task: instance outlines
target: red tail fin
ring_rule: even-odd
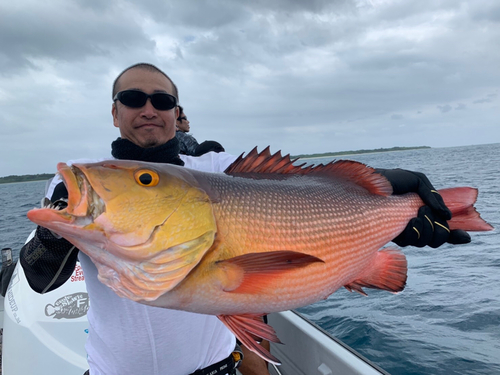
[[[477,189],[468,187],[460,187],[456,188],[452,188],[439,190],[439,193],[442,197],[446,205],[452,211],[452,219],[448,221],[449,229],[461,229],[467,231],[488,231],[493,229],[493,227],[481,218],[480,215],[473,206],[476,201],[478,193]]]

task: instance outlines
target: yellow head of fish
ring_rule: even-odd
[[[28,211],[28,219],[49,229],[67,239],[92,259],[99,270],[99,279],[120,295],[135,300],[152,300],[176,286],[198,263],[213,243],[216,231],[216,224],[209,197],[200,187],[189,170],[172,165],[131,161],[105,161],[100,163],[67,165],[62,163],[58,164],[58,172],[68,191],[68,206],[60,211],[50,207]]]

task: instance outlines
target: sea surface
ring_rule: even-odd
[[[388,292],[367,289],[367,297],[341,289],[324,301],[299,309],[299,311],[391,374],[461,374],[500,374],[500,235],[497,229],[490,232],[472,233],[472,243],[465,245],[444,245],[437,249],[408,247],[404,249],[408,262],[408,279],[406,289],[397,295]],[[401,168],[424,172],[436,188],[471,186],[479,188],[477,207],[483,218],[496,228],[500,228],[500,144],[446,148],[438,148],[354,155],[346,157],[375,167],[386,168]],[[39,204],[45,187],[45,181],[23,183],[0,184],[0,247],[12,247],[16,257],[27,236],[36,226],[26,218],[26,212]],[[332,158],[308,159],[311,163],[326,163]]]

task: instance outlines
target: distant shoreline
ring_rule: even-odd
[[[335,156],[344,156],[360,154],[364,154],[385,152],[404,151],[408,150],[425,149],[430,149],[430,146],[416,146],[414,147],[394,147],[390,148],[368,149],[364,149],[352,151],[347,151],[333,152],[313,154],[302,154],[290,156],[293,159],[298,158],[302,159],[323,158]]]
[[[291,158],[294,159],[298,158],[303,159],[322,158],[324,157],[341,156],[360,154],[376,153],[385,152],[401,151],[419,149],[427,149],[432,147],[426,146],[419,146],[415,147],[394,147],[390,148],[370,149],[364,149],[352,151],[330,152],[326,153],[293,155]],[[0,177],[0,184],[21,182],[25,182],[47,180],[55,176],[52,174],[44,173],[46,174],[22,175],[12,175],[4,177]]]
[[[54,177],[54,176],[53,172],[52,174],[45,174],[23,175],[12,175],[4,177],[0,177],[0,184],[12,183],[23,182],[27,182],[40,181],[47,180]]]

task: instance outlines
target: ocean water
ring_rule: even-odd
[[[40,207],[40,202],[44,195],[45,187],[47,181],[36,181],[30,182],[0,184],[0,244],[1,248],[11,247],[16,259],[19,252],[30,232],[37,226],[27,219],[26,213],[31,209],[35,207]]]
[[[382,291],[368,289],[368,298],[341,289],[325,300],[303,308],[299,311],[391,374],[500,374],[500,237],[497,229],[491,232],[472,233],[472,243],[458,246],[444,245],[437,249],[408,247],[404,249],[408,262],[408,278],[406,290],[396,295]],[[383,168],[402,168],[424,172],[437,188],[471,186],[479,188],[477,207],[483,218],[496,228],[500,228],[500,144],[402,151],[398,152],[351,155],[345,158],[360,161],[371,166]],[[44,181],[26,183],[0,184],[0,246],[13,248],[16,257],[28,234],[36,227],[26,217],[26,212],[39,204],[45,185]],[[314,163],[325,163],[332,159],[325,158],[307,160]]]
[[[367,289],[368,297],[342,290],[337,291],[326,300],[300,309],[299,311],[391,374],[462,374],[500,374],[500,235],[498,229],[490,232],[471,233],[472,240],[471,244],[454,246],[446,244],[437,249],[408,247],[403,250],[408,260],[408,275],[407,286],[403,292],[395,295],[387,292]],[[402,168],[424,172],[436,188],[471,186],[480,189],[476,206],[482,217],[496,228],[500,228],[500,144],[476,146],[414,150],[398,152],[351,155],[346,157],[375,167],[386,168]],[[309,160],[314,163],[325,162],[325,159]]]

